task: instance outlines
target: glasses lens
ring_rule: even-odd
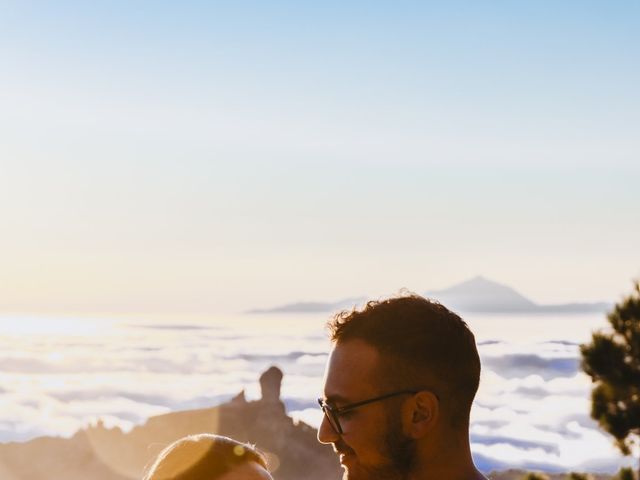
[[[327,409],[327,416],[331,425],[335,431],[335,432],[340,434],[342,433],[338,418],[336,414],[332,409],[328,408]]]
[[[329,423],[336,433],[341,434],[341,428],[337,416],[330,406],[324,403],[321,403],[321,407],[323,411],[329,422]]]

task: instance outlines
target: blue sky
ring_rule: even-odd
[[[5,2],[0,6],[0,201],[4,226],[0,246],[2,311],[199,311],[238,310],[294,300],[389,294],[403,287],[418,291],[441,288],[479,273],[513,286],[537,301],[616,300],[640,273],[640,159],[640,32],[640,6],[635,2],[439,2],[350,3],[208,2],[157,3]]]

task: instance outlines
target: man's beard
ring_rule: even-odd
[[[415,465],[416,453],[416,441],[405,435],[402,430],[400,415],[389,412],[387,424],[387,431],[383,438],[383,453],[387,458],[387,463],[379,466],[364,466],[360,465],[352,471],[345,472],[342,480],[406,480]]]
[[[408,478],[408,474],[412,471],[415,464],[416,456],[416,441],[403,433],[400,415],[396,415],[389,418],[387,434],[385,436],[385,448],[390,460],[391,466],[395,471],[397,476],[390,478],[404,479]]]

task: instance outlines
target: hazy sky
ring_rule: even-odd
[[[268,306],[296,300],[333,300],[347,296],[388,294],[404,287],[420,292],[445,287],[479,274],[510,285],[536,301],[617,300],[640,274],[640,6],[638,2],[342,2],[28,2],[0,2],[0,312],[215,312]]]

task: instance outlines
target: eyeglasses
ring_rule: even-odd
[[[420,392],[415,390],[406,390],[389,393],[381,396],[345,405],[341,407],[337,407],[328,403],[324,400],[318,398],[318,402],[321,408],[335,432],[342,436],[343,432],[339,419],[341,415],[365,405],[401,395],[413,395]]]

